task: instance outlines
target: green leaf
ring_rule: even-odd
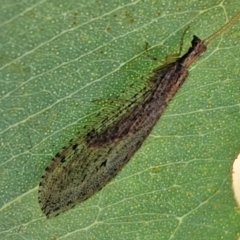
[[[114,180],[98,193],[69,211],[51,219],[46,219],[40,209],[37,197],[38,184],[45,167],[53,155],[73,137],[85,123],[98,121],[94,116],[100,111],[114,111],[114,106],[101,105],[101,99],[109,99],[118,96],[129,96],[137,92],[151,72],[159,63],[150,60],[145,53],[145,41],[150,45],[150,54],[164,60],[166,55],[178,52],[180,39],[186,27],[191,26],[184,39],[183,53],[187,50],[194,34],[203,39],[210,35],[226,22],[236,11],[239,5],[237,1],[226,2],[212,1],[122,1],[72,1],[38,1],[1,1],[0,5],[0,111],[1,115],[0,128],[1,145],[0,150],[0,239],[164,239],[235,239],[239,238],[240,218],[231,188],[231,165],[239,150],[240,120],[239,109],[240,105],[239,64],[240,47],[239,42],[240,21],[208,45],[208,49],[189,69],[189,76],[142,146]],[[133,89],[128,87],[134,83]]]

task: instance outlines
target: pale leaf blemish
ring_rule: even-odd
[[[235,160],[232,167],[232,186],[234,194],[235,199],[237,203],[238,207],[240,207],[240,152],[239,154]]]

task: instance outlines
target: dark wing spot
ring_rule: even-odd
[[[57,156],[57,158],[61,156],[59,152],[55,155],[56,158]],[[51,159],[54,160],[54,159],[55,158]]]
[[[105,160],[100,166],[100,168],[104,166],[105,168],[106,166],[107,160]]]
[[[73,151],[74,150],[77,148],[78,144],[74,144],[72,147]]]
[[[63,155],[61,158],[61,162],[64,163],[66,160],[65,156]]]

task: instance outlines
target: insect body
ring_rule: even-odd
[[[187,69],[206,49],[206,44],[222,32],[240,16],[239,12],[225,25],[219,30],[208,38],[203,40],[194,35],[189,49],[184,55],[173,62],[157,68],[149,78],[147,82],[147,86],[143,90],[139,101],[135,104],[128,106],[128,110],[123,113],[120,118],[110,122],[103,127],[96,127],[90,131],[84,136],[71,142],[58,153],[55,156],[46,168],[39,185],[39,202],[42,210],[47,217],[55,216],[64,211],[76,205],[76,203],[84,201],[98,191],[117,175],[117,174],[141,145],[148,135],[166,107],[168,103],[187,77],[188,73]]]

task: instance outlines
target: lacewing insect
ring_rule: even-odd
[[[224,25],[210,36],[203,40],[194,35],[191,42],[191,46],[183,56],[178,58],[173,62],[165,64],[153,70],[152,74],[148,79],[138,98],[124,106],[121,110],[122,112],[117,114],[115,119],[111,119],[107,118],[98,125],[93,127],[86,135],[77,137],[73,139],[54,156],[49,164],[46,168],[39,183],[39,203],[44,214],[48,217],[56,216],[88,198],[103,188],[108,182],[112,180],[142,144],[163,112],[169,102],[187,77],[188,73],[187,68],[205,51],[208,44],[233,24],[240,16],[240,12],[235,15]]]

